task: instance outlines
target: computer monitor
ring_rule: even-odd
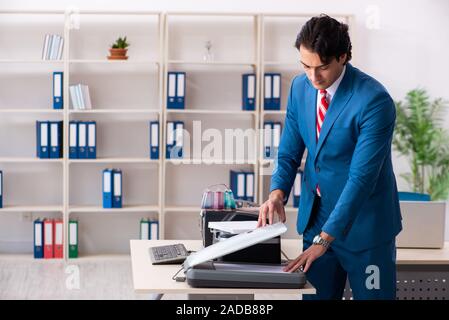
[[[444,247],[445,231],[446,201],[400,201],[403,229],[396,239],[396,246],[399,248],[440,248]]]

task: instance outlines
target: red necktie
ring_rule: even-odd
[[[329,106],[329,104],[326,97],[327,93],[326,90],[321,90],[319,91],[320,95],[320,102],[318,106],[316,122],[316,131],[317,129],[316,136],[316,141],[318,142],[322,125],[324,121],[325,116]],[[317,193],[320,197],[321,195],[320,190],[318,185],[318,183],[316,187]]]

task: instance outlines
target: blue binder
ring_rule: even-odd
[[[34,258],[38,259],[42,259],[44,256],[44,238],[43,225],[43,221],[37,218],[34,222]]]
[[[51,121],[49,122],[50,130],[50,158],[62,158],[62,142],[63,144],[62,136],[62,132],[63,122],[61,121]]]
[[[186,72],[168,72],[167,87],[167,109],[185,109],[185,96],[186,76]]]
[[[36,122],[37,138],[37,157],[39,158],[46,159],[50,157],[49,146],[49,122],[47,121],[38,121]]]
[[[53,72],[53,109],[63,109],[63,72]]]
[[[272,158],[272,151],[273,123],[269,121],[265,121],[267,122],[264,122],[264,154],[264,158],[268,159]]]
[[[281,82],[281,73],[265,73],[264,78],[264,110],[280,110]]]
[[[112,170],[113,184],[113,188],[112,207],[115,208],[122,208],[122,171],[119,169],[114,169]]]
[[[87,128],[87,158],[92,159],[96,159],[96,149],[97,151],[96,143],[97,145],[96,122],[94,121],[88,121],[90,122],[86,122]]]
[[[159,122],[157,121],[150,121],[150,158],[153,159],[159,159]]]
[[[175,143],[173,147],[172,154],[171,154],[174,158],[179,159],[183,158],[183,142],[184,136],[183,132],[184,128],[184,122],[180,121],[176,121],[174,126],[175,132],[174,130]]]
[[[104,169],[103,172],[102,176],[103,196],[103,208],[112,208],[113,186],[113,176],[112,178],[113,173],[111,169]]]
[[[77,121],[70,121],[69,124],[69,158],[72,159],[78,159],[78,125]]]
[[[301,190],[301,182],[302,172],[300,171],[296,173],[296,176],[293,187],[293,207],[297,208],[299,207],[299,203]]]
[[[87,159],[88,157],[87,134],[88,136],[87,123],[85,122],[78,122],[78,158],[81,159]]]
[[[249,74],[243,74],[242,77],[242,110],[248,110],[252,111],[255,110],[255,103],[256,81],[256,75],[253,73]]]
[[[167,159],[171,159],[172,157],[172,151],[175,145],[175,122],[171,121],[169,121],[168,123],[167,121],[166,134],[166,157]]]
[[[246,200],[246,181],[245,183],[246,178],[246,174],[243,172],[232,170],[230,172],[230,186],[233,193],[235,199]]]
[[[272,156],[273,158],[277,158],[278,151],[280,143],[282,128],[282,126],[280,122],[274,122],[272,125]]]
[[[0,169],[0,208],[3,208],[3,173]]]
[[[254,202],[254,172],[246,172],[245,175],[245,199],[248,201]]]

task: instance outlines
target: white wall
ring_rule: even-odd
[[[441,97],[449,101],[449,91],[445,89],[448,83],[449,65],[447,54],[449,47],[447,32],[449,28],[449,0],[430,0],[426,1],[412,0],[389,1],[385,0],[352,0],[342,1],[324,0],[320,1],[290,0],[229,0],[225,1],[197,0],[160,0],[146,1],[130,0],[126,1],[72,0],[44,1],[0,0],[0,9],[32,9],[36,10],[57,9],[62,10],[69,6],[77,7],[81,10],[98,9],[172,11],[243,12],[292,13],[296,12],[307,13],[354,14],[353,42],[354,46],[353,50],[354,64],[383,83],[395,100],[403,99],[407,91],[419,87],[426,88],[432,98]],[[408,187],[399,177],[400,173],[408,171],[407,162],[403,159],[394,158],[394,163],[400,189],[404,190]],[[371,21],[373,9],[379,13],[379,29],[369,29],[366,24]],[[449,218],[446,218],[446,237],[449,241]],[[446,112],[445,127],[449,129],[449,112]]]

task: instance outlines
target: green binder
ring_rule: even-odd
[[[150,222],[148,219],[142,218],[140,222],[140,239],[143,240],[149,240],[150,238]]]
[[[68,234],[69,238],[68,240],[69,250],[69,258],[77,258],[78,256],[78,221],[73,220],[69,220],[69,230]]]

